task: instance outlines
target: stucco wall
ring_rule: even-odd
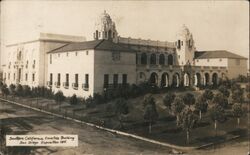
[[[113,85],[113,76],[114,74],[118,74],[118,83],[122,83],[122,74],[127,74],[127,82],[130,84],[135,84],[136,82],[136,54],[132,52],[120,52],[120,60],[115,62],[112,58],[112,51],[103,51],[97,50],[99,51],[95,51],[95,68],[94,72],[95,77],[94,80],[95,86],[94,91],[99,93],[103,92],[104,78],[104,74],[109,74],[109,83]]]
[[[247,59],[228,59],[228,77],[231,78],[236,78],[240,75],[245,75],[246,77],[247,73]],[[236,62],[237,61],[239,62]]]
[[[208,59],[195,59],[195,65],[198,66],[214,66],[223,67],[227,67],[228,63],[228,59],[226,58],[212,58]]]
[[[56,92],[59,90],[63,91],[64,95],[67,96],[73,96],[71,95],[75,94],[78,96],[84,97],[88,97],[89,95],[93,95],[93,88],[94,82],[93,78],[94,78],[93,74],[94,68],[94,51],[92,50],[80,50],[82,51],[77,51],[69,52],[67,57],[67,52],[59,53],[52,54],[52,64],[50,64],[50,57],[48,54],[48,74],[47,76],[48,80],[51,72],[53,75],[53,79],[52,90]],[[82,85],[85,81],[85,74],[89,74],[89,90],[87,91],[83,90]],[[78,90],[73,89],[72,84],[73,83],[75,83],[75,74],[78,74],[78,78],[79,84]],[[59,72],[61,75],[61,84],[60,88],[56,88],[54,83],[57,82],[57,76]],[[67,81],[66,80],[66,76],[67,72],[69,75],[69,87],[70,88],[66,89],[63,87],[63,82]]]

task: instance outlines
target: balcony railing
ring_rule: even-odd
[[[72,85],[73,89],[77,90],[78,88],[78,83],[72,83]]]
[[[128,86],[127,82],[126,84],[104,84],[104,89],[111,89],[124,88],[128,87]]]
[[[83,90],[88,91],[89,89],[89,84],[87,83],[83,84],[82,85]]]
[[[61,84],[59,83],[61,82],[55,82],[55,87],[59,88]]]
[[[67,89],[69,88],[69,82],[64,82],[63,85],[64,88]]]

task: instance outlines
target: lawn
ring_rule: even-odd
[[[110,101],[109,103],[97,105],[91,108],[87,108],[84,104],[71,105],[67,102],[63,102],[59,107],[59,104],[52,100],[41,98],[25,98],[15,97],[15,101],[42,109],[51,111],[62,114],[89,122],[104,126],[112,129],[116,129],[131,133],[156,140],[173,144],[181,146],[186,146],[186,133],[180,128],[176,126],[176,120],[169,110],[164,105],[162,101],[163,97],[166,93],[161,93],[157,94],[152,94],[155,99],[159,118],[152,128],[152,131],[149,135],[148,130],[148,125],[144,122],[143,115],[144,114],[143,103],[142,103],[144,96],[133,98],[128,100],[129,112],[127,115],[122,117],[122,121],[123,127],[121,130],[119,127],[119,121],[115,114],[110,110],[115,101]],[[189,146],[196,146],[196,147],[207,144],[221,142],[226,141],[236,136],[246,136],[247,132],[247,117],[245,116],[242,117],[240,126],[237,126],[237,119],[229,115],[224,123],[218,124],[217,134],[214,129],[214,125],[210,118],[207,111],[207,113],[203,115],[202,119],[192,130],[190,134],[190,142]],[[197,97],[202,91],[190,91],[192,93]],[[179,91],[175,90],[176,95],[180,95],[187,91]]]

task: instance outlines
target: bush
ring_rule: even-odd
[[[78,100],[75,94],[71,96],[69,100],[71,105],[75,105],[78,104]]]
[[[15,94],[18,96],[22,96],[23,94],[23,89],[22,85],[18,84],[15,89]]]
[[[23,92],[22,96],[26,96],[24,97],[28,96],[31,96],[32,92],[31,93],[31,89],[28,85],[24,85],[23,88]]]

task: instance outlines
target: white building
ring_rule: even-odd
[[[6,64],[4,67],[4,79],[7,84],[14,83],[26,84],[32,86],[47,86],[55,91],[61,90],[66,96],[70,96],[74,94],[78,96],[86,97],[95,93],[101,93],[107,89],[113,89],[131,84],[138,84],[142,82],[148,82],[153,85],[164,87],[172,86],[177,87],[181,85],[187,86],[200,85],[217,84],[222,77],[234,78],[241,74],[246,76],[247,70],[247,58],[234,54],[224,50],[212,51],[197,51],[193,37],[187,27],[184,24],[178,34],[175,42],[166,42],[138,39],[119,37],[114,23],[108,14],[104,12],[97,21],[93,36],[94,40],[79,42],[82,38],[71,37],[63,41],[62,38],[53,40],[44,39],[40,39],[36,42],[26,43],[19,45],[12,45],[8,46],[8,55]],[[29,52],[24,52],[27,47]]]

